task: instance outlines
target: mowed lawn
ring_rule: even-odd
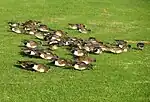
[[[21,48],[19,46],[22,40],[27,39],[35,39],[35,37],[26,35],[18,35],[14,33],[6,31],[8,30],[7,21],[18,21],[22,22],[30,19],[43,21],[41,22],[50,26],[50,28],[61,29],[68,32],[70,36],[74,36],[82,38],[95,37],[99,40],[108,42],[112,42],[114,39],[139,40],[139,41],[143,40],[150,41],[150,0],[2,0],[0,3],[0,73],[0,102],[150,102],[150,45],[145,45],[145,49],[141,51],[132,50],[126,53],[118,54],[112,54],[104,53],[100,55],[90,55],[98,59],[93,70],[80,71],[72,70],[68,70],[52,66],[50,71],[47,73],[38,73],[22,70],[14,66],[17,60],[29,60],[36,61],[41,63],[48,64],[48,62],[44,60],[38,59],[33,58],[23,57],[19,54]],[[86,24],[88,28],[92,29],[92,32],[88,34],[81,34],[76,31],[68,30],[66,25],[69,23],[82,23]],[[65,58],[70,57],[67,51],[63,49],[59,49],[57,52],[61,57]],[[135,47],[136,43],[131,45]]]

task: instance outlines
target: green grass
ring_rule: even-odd
[[[132,51],[118,55],[105,53],[97,56],[92,55],[98,59],[93,70],[81,71],[67,70],[55,67],[51,67],[51,71],[48,73],[36,73],[23,70],[19,69],[14,66],[17,60],[26,60],[30,58],[26,57],[22,57],[19,53],[20,49],[19,47],[21,40],[26,39],[33,39],[35,38],[30,36],[24,35],[18,35],[7,31],[8,29],[7,22],[12,20],[15,21],[23,21],[31,19],[39,20],[48,25],[52,28],[57,29],[62,29],[68,32],[70,36],[75,36],[83,38],[86,38],[90,36],[93,36],[100,40],[105,41],[113,41],[116,37],[117,39],[136,40],[150,40],[150,0],[82,0],[3,0],[0,4],[0,53],[1,57],[0,62],[0,91],[1,93],[0,98],[0,102],[149,102],[150,100],[150,46],[146,45],[144,51]],[[74,31],[67,30],[67,23],[83,23],[93,30],[91,33],[86,35],[79,34],[78,32]],[[29,59],[46,64],[48,62],[38,59]],[[57,52],[62,54],[59,55],[65,58],[65,52],[61,53],[63,50]]]

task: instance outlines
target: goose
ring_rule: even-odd
[[[34,35],[35,35],[37,31],[36,29],[32,28],[29,30],[24,31],[27,33],[25,34]]]
[[[39,54],[40,50],[28,48],[24,48],[23,50],[22,48],[22,52],[27,55],[32,56],[39,57],[40,56],[40,52]]]
[[[87,55],[87,53],[84,49],[74,48],[73,49],[71,52],[72,52],[74,56],[83,56]]]
[[[97,54],[101,54],[102,53],[102,49],[99,47],[95,47],[94,47],[92,52],[91,50],[92,53]]]
[[[29,30],[30,30],[34,28],[34,29],[38,27],[36,26],[39,26],[41,22],[39,21],[31,20],[27,20],[29,21],[24,21],[26,22],[22,23],[22,25],[25,31],[26,29],[26,31]]]
[[[40,50],[39,55],[42,59],[50,60],[53,61],[53,60],[58,58],[59,57],[55,54],[49,51],[41,51]]]
[[[69,29],[78,30],[78,29],[83,27],[84,29],[85,27],[85,25],[83,24],[74,24],[68,23],[69,27]]]
[[[75,57],[75,62],[84,62],[86,64],[90,64],[97,61],[95,60],[97,59],[86,56],[83,56],[81,57]]]
[[[46,35],[44,38],[45,41],[53,41],[54,40],[61,41],[62,38],[60,36],[53,34],[51,35]]]
[[[34,36],[39,39],[42,40],[44,40],[45,36],[48,36],[52,34],[48,32],[44,32],[38,31],[36,32],[35,32]]]
[[[42,24],[38,26],[38,30],[44,32],[49,32],[50,30],[50,28],[46,25]]]
[[[17,27],[21,25],[20,23],[16,22],[8,22],[8,25],[11,27]]]
[[[23,29],[20,27],[10,27],[10,30],[15,33],[19,34],[23,33],[21,34],[25,33],[24,29]]]
[[[127,45],[127,42],[123,40],[115,40],[116,42],[116,46],[117,46],[121,48],[122,48]]]
[[[67,67],[71,67],[72,65],[72,61],[71,60],[67,60],[62,58],[59,58],[55,60],[54,63],[55,66],[62,67],[66,66]]]
[[[26,47],[31,48],[37,48],[38,46],[38,42],[31,40],[26,40],[22,41]],[[41,43],[41,42],[40,41],[40,43]]]
[[[102,53],[103,49],[102,51],[102,48],[101,48],[99,43],[92,44],[90,41],[89,43],[85,43],[83,47],[87,52],[91,53],[98,54]]]
[[[54,33],[52,34],[54,34],[60,37],[63,37],[68,34],[68,33],[61,30],[56,30],[52,32]]]
[[[87,64],[83,62],[78,62],[74,64],[73,67],[75,70],[79,70],[80,71],[88,69],[86,70],[88,70],[93,68],[92,64]]]
[[[137,47],[139,50],[143,50],[144,48],[144,43],[140,42],[138,44],[137,42]]]
[[[126,45],[128,46],[125,46],[122,48],[114,46],[109,48],[109,51],[113,53],[117,54],[125,52],[129,51],[127,50],[131,48],[131,45]]]
[[[29,21],[24,21],[26,22],[22,23],[22,26],[31,25],[31,26],[38,25],[42,22],[34,20],[27,20]]]
[[[49,68],[42,64],[37,63],[32,61],[18,61],[18,64],[24,69],[38,72],[48,72],[49,70]]]
[[[84,28],[80,28],[77,30],[81,33],[88,34],[86,33],[91,32],[91,30],[89,29]]]
[[[35,37],[41,40],[44,40],[44,37],[47,35],[41,32],[36,32],[34,35]]]

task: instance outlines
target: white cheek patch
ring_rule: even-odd
[[[66,46],[69,45],[69,42],[66,42],[65,44]]]
[[[40,57],[44,59],[45,59],[45,55],[44,54],[40,54]]]
[[[89,47],[85,47],[84,49],[89,52],[90,52],[90,48]]]
[[[79,29],[79,32],[83,33],[87,33],[87,31]]]
[[[119,45],[120,48],[123,48],[123,45]]]
[[[15,28],[10,29],[15,32]]]
[[[12,31],[16,33],[21,33],[21,32],[18,28],[17,30],[14,28],[12,28]]]
[[[79,28],[79,32],[82,32],[81,28],[80,30]]]
[[[75,64],[74,67],[75,69],[79,69],[79,65]]]
[[[31,47],[30,43],[27,43],[26,46],[30,48],[31,48]]]
[[[30,55],[35,55],[35,52],[33,51],[31,51]]]
[[[38,69],[38,65],[34,65],[33,68],[33,69],[37,71]]]
[[[102,53],[99,48],[96,52],[93,52],[97,54]]]

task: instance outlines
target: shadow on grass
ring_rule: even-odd
[[[142,51],[142,49],[136,48],[131,48],[134,50]]]
[[[20,66],[21,65],[14,64],[16,65],[13,65],[14,67],[24,70],[36,72],[35,71],[34,69],[26,69]]]
[[[51,62],[46,64],[47,66],[59,68],[69,70],[74,70],[74,68],[73,67],[69,67],[63,66],[61,67],[54,65],[54,62]]]
[[[19,54],[23,57],[35,58],[39,58],[40,60],[40,57],[39,56],[35,56],[26,54],[23,52],[19,52]]]

